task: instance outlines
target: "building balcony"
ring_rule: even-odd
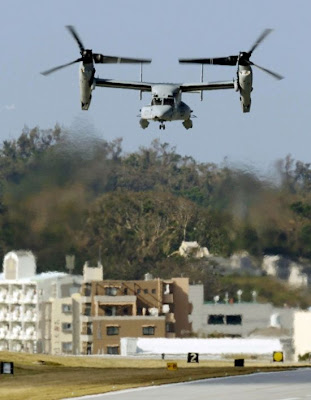
[[[6,321],[13,321],[13,317],[12,313],[7,313],[6,317]]]
[[[16,302],[14,298],[10,295],[9,294],[6,298],[6,304],[15,304]]]
[[[87,335],[81,334],[80,337],[81,342],[92,342],[93,340],[93,335]]]
[[[91,296],[81,296],[80,298],[80,302],[83,303],[91,303],[92,299]]]
[[[5,351],[9,350],[9,346],[8,342],[3,342],[1,343],[0,344],[0,351]]]
[[[21,342],[20,341],[16,341],[12,343],[11,346],[11,351],[15,352],[19,352],[22,351],[23,347]]]
[[[38,300],[37,302],[37,297],[35,296],[29,297],[25,296],[27,297],[22,297],[20,301],[21,304],[37,304]]]
[[[21,336],[20,334],[20,339],[23,340],[29,341],[33,341],[37,340],[37,337],[36,332],[29,333],[25,332],[22,332]]]
[[[7,321],[7,318],[8,314],[3,312],[0,312],[0,321]]]
[[[22,319],[22,321],[27,322],[36,322],[37,320],[36,316],[24,316]]]
[[[94,300],[95,302],[99,302],[100,304],[111,305],[131,305],[136,303],[137,299],[137,297],[133,295],[114,296],[108,295],[105,295],[101,296],[94,296]]]
[[[90,322],[94,319],[92,318],[94,317],[85,315],[80,315],[80,318],[81,322]]]
[[[8,332],[8,334],[6,336],[7,339],[12,340],[22,340],[22,337],[21,332]]]
[[[12,303],[19,304],[21,302],[22,294],[23,293],[13,293],[13,296],[12,294],[11,299]]]
[[[21,321],[21,314],[16,313],[12,313],[11,317],[11,321],[16,321],[14,322]]]

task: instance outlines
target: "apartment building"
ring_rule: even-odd
[[[29,251],[13,251],[6,254],[3,261],[3,273],[0,280],[0,350],[35,352],[51,352],[51,338],[52,334],[50,313],[52,308],[44,305],[49,302],[51,298],[60,298],[66,296],[70,296],[74,293],[79,291],[83,278],[59,272],[51,272],[40,274],[36,274],[36,261],[34,255]]]
[[[128,281],[116,280],[91,280],[85,279],[81,289],[81,297],[76,299],[76,306],[80,309],[81,317],[81,328],[80,343],[76,342],[73,346],[83,354],[120,354],[120,337],[164,337],[168,338],[181,337],[189,333],[191,328],[188,318],[191,308],[188,300],[189,284],[188,278],[173,278],[169,280],[154,279],[147,274],[145,280]]]

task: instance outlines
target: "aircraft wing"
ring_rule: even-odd
[[[110,79],[104,79],[96,78],[95,80],[94,78],[95,84],[96,86],[103,87],[113,88],[126,89],[130,89],[143,91],[147,91],[151,92],[153,84],[152,83],[136,81],[122,81]]]
[[[193,92],[205,90],[209,90],[230,89],[234,89],[234,82],[232,81],[220,81],[218,82],[209,82],[185,83],[181,84],[180,88],[182,92]]]

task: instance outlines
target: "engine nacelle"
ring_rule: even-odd
[[[252,70],[250,66],[241,66],[240,64],[238,72],[238,79],[240,95],[240,99],[243,112],[248,112],[250,111],[251,103],[252,81]]]
[[[82,110],[88,110],[89,107],[91,102],[92,94],[92,90],[94,90],[95,86],[94,84],[93,86],[95,71],[95,69],[92,63],[88,64],[82,64],[80,70],[79,69],[80,87],[80,96],[81,106]]]

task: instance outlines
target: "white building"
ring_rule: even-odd
[[[311,353],[311,311],[304,311],[297,309],[284,307],[278,308],[269,303],[261,304],[255,302],[251,303],[232,303],[224,301],[220,302],[204,302],[203,285],[190,285],[189,290],[189,301],[192,303],[193,309],[189,319],[192,324],[192,331],[200,337],[223,336],[247,339],[264,338],[268,340],[274,338],[280,340],[284,352],[287,360],[299,361],[299,357],[307,353]]]
[[[40,305],[52,298],[58,298],[70,296],[74,293],[79,291],[82,280],[82,277],[77,277],[58,272],[50,272],[36,275],[36,263],[34,255],[29,251],[11,251],[5,255],[3,263],[3,273],[0,280],[0,350],[35,352],[41,352],[42,350],[46,326],[42,322],[42,315]]]

